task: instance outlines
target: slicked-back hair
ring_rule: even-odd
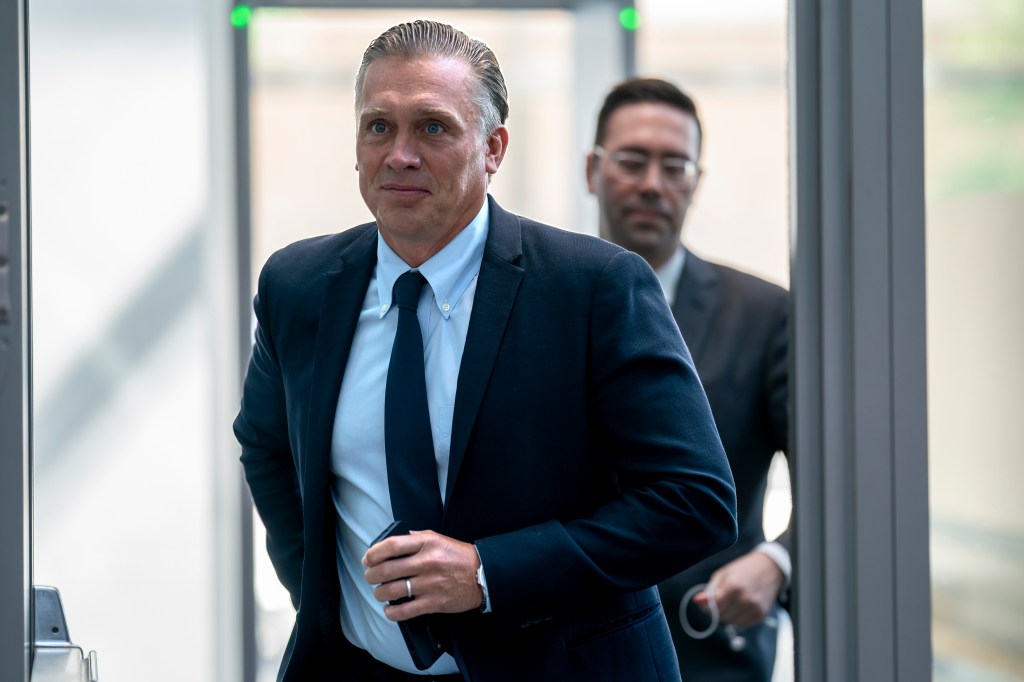
[[[594,142],[595,146],[602,145],[606,136],[608,121],[615,110],[623,106],[640,103],[656,103],[665,104],[678,109],[692,116],[696,123],[698,131],[698,152],[702,148],[703,136],[701,123],[696,104],[692,98],[670,82],[655,78],[632,78],[621,83],[613,88],[606,97],[599,114]]]
[[[509,111],[507,89],[496,56],[486,44],[447,24],[426,20],[416,20],[391,27],[371,42],[365,51],[357,75],[355,85],[355,100],[357,110],[361,105],[366,71],[370,64],[379,59],[390,57],[409,59],[427,56],[459,59],[469,64],[475,77],[474,96],[481,118],[481,124],[484,135],[489,135],[506,121]]]

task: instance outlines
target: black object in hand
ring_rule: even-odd
[[[415,666],[420,670],[425,670],[435,663],[444,651],[443,646],[435,635],[436,624],[429,614],[398,622],[399,627]],[[392,536],[409,534],[409,530],[404,522],[397,519],[381,532],[370,544],[370,547]],[[394,605],[410,601],[415,598],[403,597],[388,603]]]

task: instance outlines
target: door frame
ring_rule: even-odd
[[[790,0],[790,39],[792,287],[791,346],[795,522],[794,616],[798,679],[808,680],[893,682],[931,679],[926,367],[922,5],[920,0]]]
[[[31,332],[29,298],[29,209],[28,196],[27,13],[26,0],[1,0],[0,5],[0,179],[0,534],[3,556],[0,560],[0,677],[6,680],[28,681],[31,663],[32,601],[32,522],[31,375],[30,368]]]

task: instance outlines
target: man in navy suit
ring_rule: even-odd
[[[644,257],[657,274],[703,382],[736,481],[740,535],[737,544],[659,585],[684,680],[716,682],[771,680],[775,658],[779,600],[790,574],[789,556],[784,543],[765,543],[761,517],[769,467],[775,453],[787,448],[787,293],[777,286],[731,268],[703,260],[680,244],[680,233],[700,178],[701,126],[694,100],[667,81],[637,78],[616,86],[607,96],[599,114],[594,151],[587,157],[587,187],[598,198],[601,236]]]
[[[278,680],[430,680],[602,682],[679,680],[679,671],[655,584],[735,542],[735,487],[702,387],[653,273],[640,257],[596,238],[555,229],[506,212],[486,194],[508,146],[506,89],[497,61],[487,46],[442,23],[418,21],[390,28],[368,47],[356,80],[357,164],[361,192],[376,221],[341,233],[298,242],[271,256],[261,273],[254,305],[258,327],[235,428],[253,501],[267,529],[268,552],[298,611]],[[437,501],[438,522],[374,543],[374,539],[410,498],[391,478],[404,472],[384,435],[397,433],[388,404],[392,342],[417,325],[421,333],[432,456],[421,492]],[[398,623],[428,634],[438,656],[419,666],[407,647]],[[400,303],[396,281],[421,275],[426,282],[413,304]]]

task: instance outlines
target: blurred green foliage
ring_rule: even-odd
[[[926,119],[928,123],[928,191],[939,197],[969,193],[1024,193],[1024,0],[973,0],[969,5],[961,5],[956,12],[943,17],[941,12],[925,13],[926,49],[926,68],[929,74],[929,86],[926,92]]]

